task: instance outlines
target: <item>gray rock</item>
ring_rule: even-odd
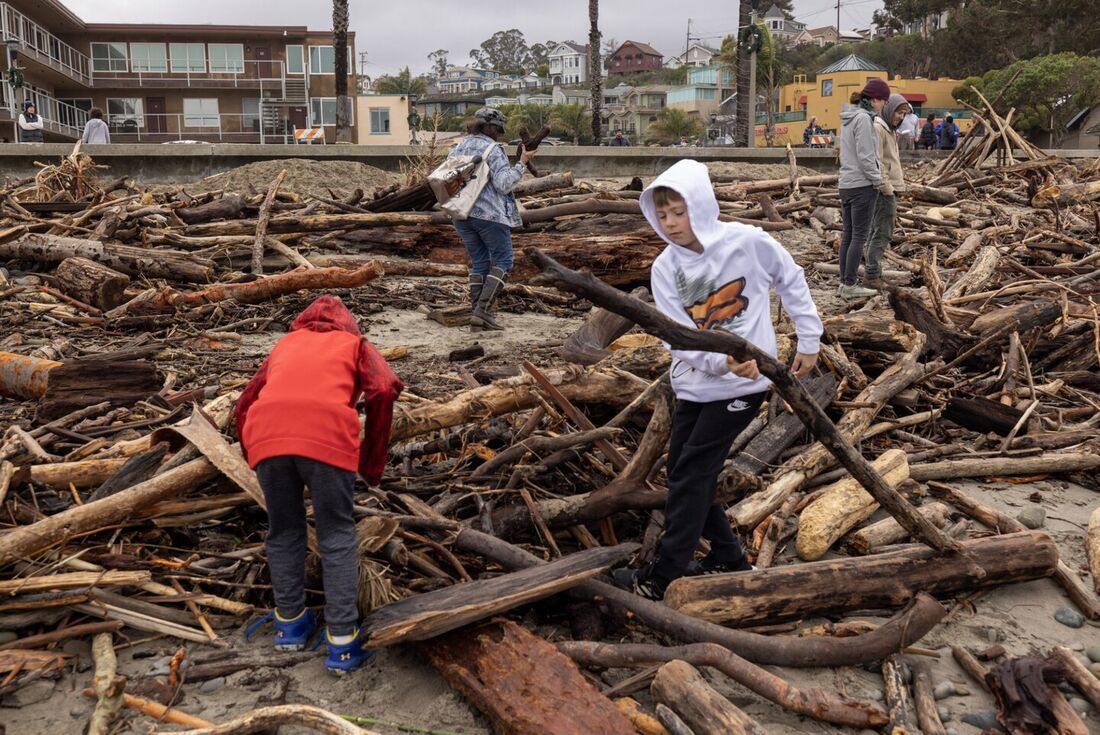
[[[964,714],[960,718],[962,722],[973,726],[982,730],[991,729],[1003,733],[1003,729],[997,720],[994,710],[984,710],[976,712]]]
[[[937,706],[937,713],[941,722],[949,722],[952,718],[952,713],[947,707],[943,706]]]
[[[1079,652],[1084,652],[1084,645],[1079,642],[1074,642],[1068,646],[1072,651]]]
[[[955,686],[953,682],[945,681],[936,685],[933,692],[936,700],[941,700],[953,696],[955,693]]]
[[[5,697],[5,704],[19,708],[43,702],[50,698],[55,693],[55,685],[53,681],[39,680],[30,683]]]
[[[0,632],[0,644],[7,643],[18,639],[18,634],[13,631],[8,631],[4,630]]]
[[[1073,608],[1067,606],[1058,609],[1054,616],[1055,620],[1066,626],[1073,628],[1081,628],[1084,623],[1084,616],[1079,612]]]
[[[1087,668],[1091,673],[1098,678],[1100,678],[1100,662],[1091,663]]]
[[[1084,651],[1089,660],[1096,663],[1100,663],[1100,645],[1095,645],[1087,647]]]
[[[1037,529],[1042,528],[1045,522],[1046,510],[1039,506],[1029,506],[1020,511],[1015,518],[1026,527],[1030,529]]]
[[[1002,642],[1006,640],[1006,635],[1005,631],[999,628],[991,627],[985,630],[986,638],[991,642]]]
[[[199,687],[199,692],[203,694],[210,694],[222,688],[226,683],[226,677],[219,677],[202,682]]]
[[[1088,712],[1090,708],[1090,703],[1084,699],[1076,696],[1069,698],[1069,702],[1073,709],[1080,714],[1084,714]]]
[[[970,696],[971,692],[967,687],[961,685],[955,684],[955,696],[963,697]]]

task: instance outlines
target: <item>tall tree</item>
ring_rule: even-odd
[[[350,116],[350,98],[348,94],[348,56],[347,35],[349,23],[349,0],[333,0],[333,43],[336,105],[336,122],[335,129],[336,142],[352,142],[352,134],[349,122]]]
[[[427,88],[427,81],[421,76],[414,77],[408,67],[404,67],[395,75],[388,75],[382,76],[375,80],[373,87],[374,91],[381,94],[391,94],[418,96],[425,95]]]
[[[572,139],[574,145],[580,145],[589,133],[591,119],[589,112],[583,104],[575,103],[555,106],[551,116],[551,124],[555,131],[563,134]]]
[[[534,68],[549,64],[549,55],[557,45],[557,41],[548,41],[544,43],[536,43],[530,46],[531,61]]]
[[[1012,126],[1023,132],[1043,131],[1050,134],[1053,147],[1059,147],[1067,134],[1067,123],[1080,111],[1100,103],[1100,59],[1066,52],[1058,54],[1041,56],[1015,63],[1005,68],[986,73],[983,78],[984,93],[989,100],[1001,95],[1000,106],[1004,108],[1015,107],[1017,112]]]
[[[470,58],[477,66],[494,70],[501,74],[522,74],[533,67],[531,52],[526,43],[524,35],[519,29],[510,29],[506,31],[499,31],[481,43],[480,48],[470,50]]]
[[[432,63],[432,72],[437,78],[443,78],[446,74],[448,66],[448,61],[449,51],[444,49],[439,49],[427,55],[427,57]]]
[[[682,135],[692,139],[703,132],[703,125],[699,117],[677,108],[666,108],[658,114],[658,119],[650,124],[646,129],[645,133],[647,140],[665,145],[676,143]]]
[[[603,43],[602,49],[603,57],[603,64],[604,68],[608,68],[612,56],[619,46],[619,42],[614,37],[608,37]]]
[[[594,145],[599,145],[602,137],[602,121],[601,116],[602,86],[601,47],[601,34],[599,28],[599,0],[589,0],[589,21],[590,25],[589,40],[589,67],[588,71],[591,85],[592,111],[592,132]]]
[[[754,134],[755,120],[751,120],[750,87],[750,53],[748,44],[738,42],[736,48],[736,116],[734,130],[734,144],[738,146],[747,147],[750,140],[749,136]],[[739,0],[739,17],[738,26],[739,30],[749,28],[751,21],[751,0]]]

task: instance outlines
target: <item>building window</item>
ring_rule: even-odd
[[[218,98],[184,98],[183,102],[184,118],[184,127],[218,128],[220,123]]]
[[[242,98],[242,112],[241,127],[242,131],[258,131],[260,120],[260,98]]]
[[[304,47],[301,45],[288,45],[286,48],[286,72],[292,74],[304,74]]]
[[[93,42],[91,46],[93,71],[100,72],[124,72],[128,71],[127,43]]]
[[[331,75],[335,74],[335,58],[333,46],[309,46],[309,58],[310,74],[315,75]],[[353,70],[354,66],[352,59],[352,50],[350,46],[347,48],[348,60],[348,67],[349,73]]]
[[[311,99],[311,125],[315,127],[323,125],[336,125],[336,98],[330,97],[322,98],[316,97]],[[349,104],[348,111],[348,125],[354,125],[354,107]]]
[[[170,43],[171,72],[206,72],[206,66],[204,53],[206,47],[201,43]]]
[[[164,43],[130,43],[131,70],[135,72],[167,72],[168,68],[167,61],[166,48]]]
[[[386,134],[390,133],[390,110],[387,108],[370,108],[370,132],[372,135],[377,134]]]
[[[245,68],[243,44],[209,44],[208,49],[210,61],[210,72],[215,73],[228,73],[239,74],[243,73]]]
[[[826,79],[822,80],[821,87],[821,93],[822,97],[827,97],[832,96],[833,92],[833,79]]]
[[[144,128],[143,102],[142,98],[109,98],[107,102],[108,124],[113,127],[120,127],[124,132],[129,128]]]

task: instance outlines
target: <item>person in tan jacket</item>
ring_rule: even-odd
[[[865,260],[865,287],[882,290],[886,285],[882,278],[882,260],[894,231],[896,216],[896,194],[904,190],[905,186],[899,152],[897,132],[899,126],[912,108],[902,95],[896,93],[891,95],[881,113],[874,120],[877,151],[882,179],[879,186]]]

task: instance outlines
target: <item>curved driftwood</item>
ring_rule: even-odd
[[[367,730],[355,725],[328,711],[308,705],[282,705],[256,709],[221,725],[205,728],[182,731],[174,730],[159,730],[155,735],[245,735],[262,731],[273,730],[281,726],[288,725],[305,728],[327,735],[378,735],[375,731]]]

